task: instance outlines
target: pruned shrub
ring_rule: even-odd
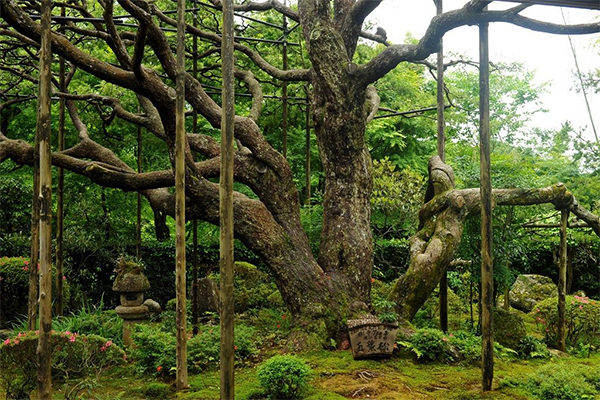
[[[310,373],[310,369],[303,360],[291,355],[278,355],[271,358],[258,367],[258,379],[266,394],[272,399],[296,399],[301,398],[302,393],[307,387],[307,378]]]
[[[522,317],[515,312],[503,309],[504,308],[493,308],[494,334],[494,340],[499,342],[501,344],[515,350],[521,340],[526,337],[526,328]]]

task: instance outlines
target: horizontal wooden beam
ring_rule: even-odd
[[[527,0],[523,1],[503,0],[495,0],[499,1],[518,3],[533,4],[542,5],[549,5],[565,7],[570,7],[592,9],[600,10],[600,0]]]

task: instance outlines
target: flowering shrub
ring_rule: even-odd
[[[10,299],[10,301],[1,301],[1,308],[0,313],[5,317],[16,317],[20,315],[26,315],[27,311],[27,298],[29,277],[29,272],[31,267],[29,258],[19,257],[0,257],[0,282],[2,285],[2,297],[5,299]],[[68,302],[69,289],[68,282],[65,277],[63,284],[65,298],[65,302]],[[53,267],[53,280],[55,276],[55,271]]]
[[[50,345],[52,353],[52,373],[55,379],[82,377],[93,373],[97,375],[108,367],[121,363],[126,357],[124,352],[111,341],[96,335],[81,335],[71,332],[53,332],[50,337]],[[29,393],[36,387],[36,352],[38,337],[38,332],[29,331],[20,333],[3,341],[0,345],[0,384],[7,393],[7,398],[29,398]]]
[[[600,302],[581,296],[566,296],[566,341],[568,346],[576,346],[581,343],[588,345],[597,345],[599,341],[600,327]],[[545,336],[545,340],[548,345],[556,346],[558,335],[558,316],[557,305],[558,299],[555,297],[538,303],[530,313],[535,317],[537,325],[540,330]]]
[[[310,369],[303,360],[291,355],[277,355],[268,360],[258,368],[258,380],[268,396],[272,399],[295,399],[299,398],[302,392],[307,386],[306,379],[310,373]]]

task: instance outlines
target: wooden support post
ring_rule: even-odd
[[[137,191],[136,201],[137,199],[136,226],[136,256],[138,260],[141,259],[141,228],[142,197],[141,193]],[[142,172],[142,147],[143,143],[142,138],[142,128],[139,124],[137,127],[137,172],[140,173]],[[141,110],[138,104],[138,114]]]
[[[175,206],[176,222],[176,324],[177,328],[176,375],[176,385],[178,391],[188,388],[187,354],[186,311],[186,270],[185,247],[185,144],[186,140],[185,131],[185,116],[184,112],[185,96],[185,0],[177,0],[177,60],[176,83],[176,112],[175,165],[175,180],[176,202]]]
[[[39,73],[40,74],[36,130],[39,137],[40,161],[40,240],[39,303],[39,315],[40,319],[39,336],[36,352],[38,366],[37,377],[38,398],[42,400],[50,400],[52,396],[51,363],[51,348],[50,339],[52,324],[52,276],[51,271],[52,261],[51,256],[52,234],[52,202],[51,198],[52,188],[51,159],[51,35],[50,28],[52,0],[42,0],[41,5],[41,35]],[[30,265],[30,269],[36,269],[38,265]]]
[[[234,313],[233,290],[233,264],[234,258],[233,240],[234,236],[233,227],[233,162],[234,150],[233,146],[234,138],[234,80],[233,71],[234,63],[233,52],[234,40],[233,0],[223,0],[223,29],[221,50],[223,87],[222,94],[221,153],[220,182],[220,327],[221,338],[220,359],[220,399],[225,400],[234,399]]]
[[[438,155],[442,161],[445,161],[445,127],[444,104],[444,67],[443,44],[443,39],[440,39],[439,49],[437,55],[437,149]],[[440,308],[440,329],[446,333],[448,330],[448,273],[445,269],[440,280],[439,298]],[[437,15],[441,15],[443,11],[443,0],[435,0]]]
[[[282,152],[284,157],[287,157],[287,149],[288,127],[288,85],[287,81],[283,81],[282,86]],[[284,71],[288,69],[287,39],[287,19],[285,15],[283,15],[283,22],[282,26],[283,30],[282,62],[282,68]],[[286,4],[286,0],[284,0],[284,7]]]
[[[199,290],[198,281],[199,277],[198,252],[198,222],[195,218],[192,225],[193,233],[193,249],[192,272],[191,298],[192,304],[191,308],[192,316],[192,335],[196,336],[199,330],[198,326],[199,322]],[[197,80],[198,74],[198,39],[195,34],[192,39],[192,52],[193,56],[192,73],[193,77]],[[192,133],[198,133],[198,114],[195,108],[192,115]],[[194,10],[193,19],[193,26],[198,27],[198,19],[197,10]]]
[[[193,248],[192,271],[192,283],[191,287],[192,291],[191,295],[192,307],[191,305],[192,319],[192,335],[195,336],[199,333],[199,302],[200,300],[198,278],[199,280],[198,251],[198,222],[195,218],[192,223],[193,237]]]
[[[310,99],[308,88],[305,89],[307,101],[305,113],[305,200],[304,204],[310,205],[311,189],[311,139],[310,116],[310,104],[309,97]]]
[[[64,253],[63,249],[64,225],[64,171],[62,167],[58,167],[57,176],[58,181],[57,185],[56,232],[56,268],[55,287],[56,291],[55,310],[56,315],[62,316],[64,311],[63,282],[64,272]],[[65,108],[65,98],[60,96],[59,103],[58,140],[58,152],[64,151]],[[63,57],[59,57],[59,90],[64,93],[66,91],[65,72],[65,61]],[[61,16],[65,16],[65,8],[61,7]]]
[[[488,36],[488,22],[481,22],[479,28],[480,76],[479,75],[480,109],[480,156],[481,230],[481,296],[482,300],[481,309],[482,355],[482,391],[490,391],[492,387],[494,369],[493,348],[493,323],[492,319],[493,285],[492,236],[492,206],[490,168],[490,141],[489,118],[489,59]]]
[[[561,209],[560,236],[560,246],[559,265],[558,288],[558,349],[562,351],[566,351],[566,331],[565,327],[566,313],[566,282],[567,260],[567,224],[569,215],[569,211],[565,209]]]

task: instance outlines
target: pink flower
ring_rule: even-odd
[[[21,342],[17,339],[16,339],[12,342],[15,344],[19,344]]]
[[[278,330],[281,326],[280,324],[277,324],[277,325]]]
[[[24,263],[24,265],[27,265],[25,266],[29,265],[29,261],[25,260]]]
[[[75,342],[76,340],[76,339],[75,335],[71,335],[73,336],[70,336],[69,341],[71,342]]]
[[[111,345],[114,343],[110,340],[106,342],[104,346],[107,348],[111,346]]]
[[[159,374],[162,370],[163,368],[160,364],[159,367],[158,365],[156,369]]]
[[[8,338],[2,343],[5,345],[9,345],[10,343],[10,338]]]
[[[67,331],[64,332],[64,334],[68,336],[68,335],[72,335],[72,333],[71,332],[67,330]]]
[[[20,333],[16,336],[20,338],[21,337],[25,336],[26,335],[22,332],[18,332]]]
[[[104,352],[106,349],[105,345],[104,347],[103,345],[100,349],[101,352]]]
[[[25,271],[28,271],[29,270],[28,266],[24,266],[21,268]]]
[[[63,275],[62,278],[63,281],[66,281],[67,277],[66,279],[66,276]]]
[[[583,310],[583,306],[581,305],[579,305],[579,309],[582,310]]]
[[[441,339],[445,342],[448,342],[448,338],[444,337]]]

